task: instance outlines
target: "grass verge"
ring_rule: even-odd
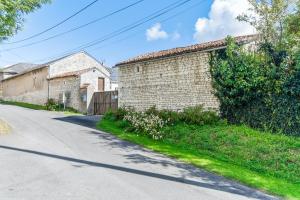
[[[260,132],[243,126],[220,125],[208,126],[195,126],[179,124],[171,127],[167,127],[166,134],[166,139],[159,141],[155,141],[144,135],[139,135],[125,131],[120,122],[104,119],[98,123],[97,128],[103,131],[109,132],[117,136],[122,139],[138,144],[155,151],[207,170],[231,179],[272,194],[281,196],[287,199],[300,199],[300,182],[299,178],[300,146],[300,139],[291,137]]]
[[[6,101],[1,100],[0,103],[0,104],[9,105],[13,105],[17,106],[31,109],[36,110],[47,110],[46,106],[33,104],[26,103],[22,102]]]
[[[6,101],[0,100],[0,104],[8,105],[12,105],[26,108],[36,110],[47,110],[49,111],[45,105],[39,105],[27,103],[22,102]],[[64,114],[69,116],[72,115],[81,115],[81,113],[77,112],[75,109],[71,108],[67,108],[64,110],[53,110],[59,112],[63,112]]]

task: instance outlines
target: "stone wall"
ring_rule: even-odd
[[[212,93],[211,78],[209,70],[209,53],[205,52],[197,52],[193,53],[187,53],[182,55],[157,59],[119,66],[118,70],[119,74],[119,106],[127,106],[134,107],[138,110],[144,110],[154,105],[159,109],[181,110],[186,107],[198,105],[202,104],[206,109],[208,108],[219,109],[219,104],[218,100]]]
[[[83,113],[86,112],[86,103],[81,99],[80,88],[80,77],[71,76],[69,77],[68,77],[52,79],[49,81],[49,97],[50,99],[54,99],[56,102],[63,103],[63,95],[65,95],[66,99],[66,107],[70,107],[75,109]]]
[[[46,66],[45,68],[37,69],[25,74],[11,78],[2,81],[3,93],[3,99],[9,101],[13,101],[30,103],[34,104],[43,105],[47,102],[48,96],[48,84],[47,79],[48,73],[48,69]]]

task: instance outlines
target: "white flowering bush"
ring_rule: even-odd
[[[124,120],[128,121],[135,132],[140,133],[144,133],[152,137],[153,139],[158,140],[163,138],[163,134],[162,129],[167,122],[162,119],[158,116],[153,114],[148,114],[141,112],[129,112],[124,116]]]
[[[134,110],[134,108],[130,108],[124,107],[120,108],[115,111],[110,111],[105,114],[104,119],[115,121],[118,127],[123,129],[129,132],[134,132],[138,134],[144,134],[149,136],[156,140],[159,140],[163,138],[163,136],[167,137],[166,129],[163,127],[173,126],[180,123],[190,124],[197,125],[201,125],[219,123],[220,119],[216,113],[212,111],[205,111],[202,106],[198,106],[186,108],[182,112],[178,112],[169,110],[158,110],[153,106],[143,112],[139,112]]]

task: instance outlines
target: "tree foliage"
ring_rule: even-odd
[[[286,43],[288,44],[286,48],[291,49],[291,51],[296,52],[296,51],[299,52],[300,50],[300,1],[297,2],[297,7],[295,12],[287,16],[285,23],[284,36],[285,34],[286,39]]]
[[[256,128],[296,135],[300,133],[300,63],[298,59],[291,59],[287,52],[277,50],[271,44],[260,44],[260,48],[255,52],[248,52],[236,44],[232,38],[227,38],[227,49],[216,52],[212,57],[211,62],[211,72],[213,79],[213,86],[215,89],[215,93],[221,104],[221,115],[233,123],[244,123]]]
[[[218,50],[212,55],[211,62],[211,74],[213,78],[213,85],[216,95],[219,99],[221,104],[221,115],[233,123],[244,123],[253,127],[278,132],[295,135],[300,135],[300,27],[300,0],[294,1],[296,5],[290,0],[248,0],[252,7],[252,15],[243,15],[239,16],[240,20],[247,21],[255,27],[261,38],[257,43],[257,48],[252,52],[246,51],[246,49],[236,44],[233,38],[227,38],[227,46],[226,50]]]
[[[0,41],[4,40],[13,35],[19,30],[20,30],[24,21],[24,17],[23,19],[24,14],[27,14],[34,11],[42,6],[42,4],[48,3],[52,0],[1,0],[0,3]]]
[[[278,45],[281,45],[283,41],[284,23],[285,25],[286,18],[289,14],[291,5],[296,1],[294,0],[271,0],[273,1],[267,0],[248,0],[251,6],[249,14],[243,14],[237,17],[239,20],[249,22],[261,35],[264,43],[270,43]]]

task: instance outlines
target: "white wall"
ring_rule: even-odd
[[[51,77],[59,75],[65,73],[87,69],[95,67],[99,69],[102,73],[108,76],[110,76],[109,72],[106,68],[93,58],[87,54],[83,52],[79,52],[70,56],[57,61],[50,64],[49,75]]]
[[[118,83],[116,82],[111,82],[111,89],[109,90],[114,91],[118,89]]]
[[[80,85],[82,86],[86,84],[88,84],[87,91],[87,108],[88,112],[90,111],[91,103],[94,92],[98,92],[98,78],[104,78],[105,83],[104,90],[106,91],[110,91],[111,86],[111,82],[110,77],[106,74],[97,69],[95,69],[81,75],[80,80]]]

